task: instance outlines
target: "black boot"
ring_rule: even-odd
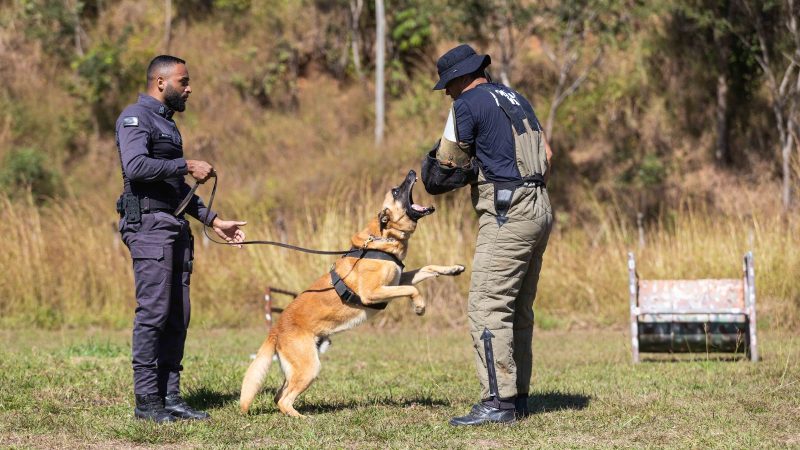
[[[449,422],[452,426],[479,425],[486,423],[511,423],[515,421],[515,409],[506,402],[499,402],[491,400],[489,401],[483,401],[473,406],[469,414],[465,416],[457,417],[452,418]]]
[[[204,420],[209,418],[210,416],[207,412],[195,410],[188,405],[182,398],[179,393],[175,392],[176,393],[168,393],[164,399],[165,403],[165,409],[176,418],[190,420]]]
[[[527,417],[530,413],[528,402],[528,394],[519,394],[515,400],[515,410],[517,418],[522,418]]]
[[[157,423],[173,422],[178,419],[164,408],[164,400],[159,394],[147,394],[143,395],[135,395],[136,405],[134,412],[136,419],[151,420]]]

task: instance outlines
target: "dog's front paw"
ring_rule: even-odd
[[[454,276],[459,275],[465,271],[465,266],[459,265],[455,265],[450,267],[448,271],[447,270],[446,275],[450,275]]]

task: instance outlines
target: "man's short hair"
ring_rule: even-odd
[[[475,71],[461,76],[454,79],[465,79],[469,82],[475,79],[480,78],[486,78],[490,83],[492,80],[487,70],[484,65],[483,67]]]
[[[147,71],[147,83],[149,84],[168,69],[178,64],[186,64],[185,60],[171,55],[159,55],[150,61]]]

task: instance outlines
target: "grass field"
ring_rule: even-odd
[[[621,331],[537,331],[534,338],[533,416],[514,425],[466,429],[449,427],[448,418],[466,412],[477,395],[468,335],[463,331],[440,331],[427,320],[406,321],[403,328],[381,330],[368,326],[334,337],[331,349],[324,355],[321,376],[296,406],[308,419],[290,419],[279,414],[270,397],[280,380],[279,370],[273,365],[264,394],[257,399],[252,416],[241,415],[237,409],[238,388],[252,352],[256,350],[264,334],[262,329],[191,329],[185,359],[184,393],[191,404],[210,410],[211,422],[156,425],[133,420],[128,332],[95,330],[48,331],[32,330],[0,331],[4,345],[0,352],[0,447],[92,448],[169,447],[442,448],[630,447],[635,448],[741,448],[800,447],[800,337],[766,332],[761,335],[763,361],[757,364],[704,354],[655,358],[638,366],[631,365],[627,335]]]

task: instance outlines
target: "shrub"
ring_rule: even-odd
[[[30,191],[33,197],[40,202],[57,195],[58,175],[46,162],[46,158],[44,154],[32,148],[22,148],[11,152],[4,159],[2,169],[0,169],[0,189],[12,195]]]

